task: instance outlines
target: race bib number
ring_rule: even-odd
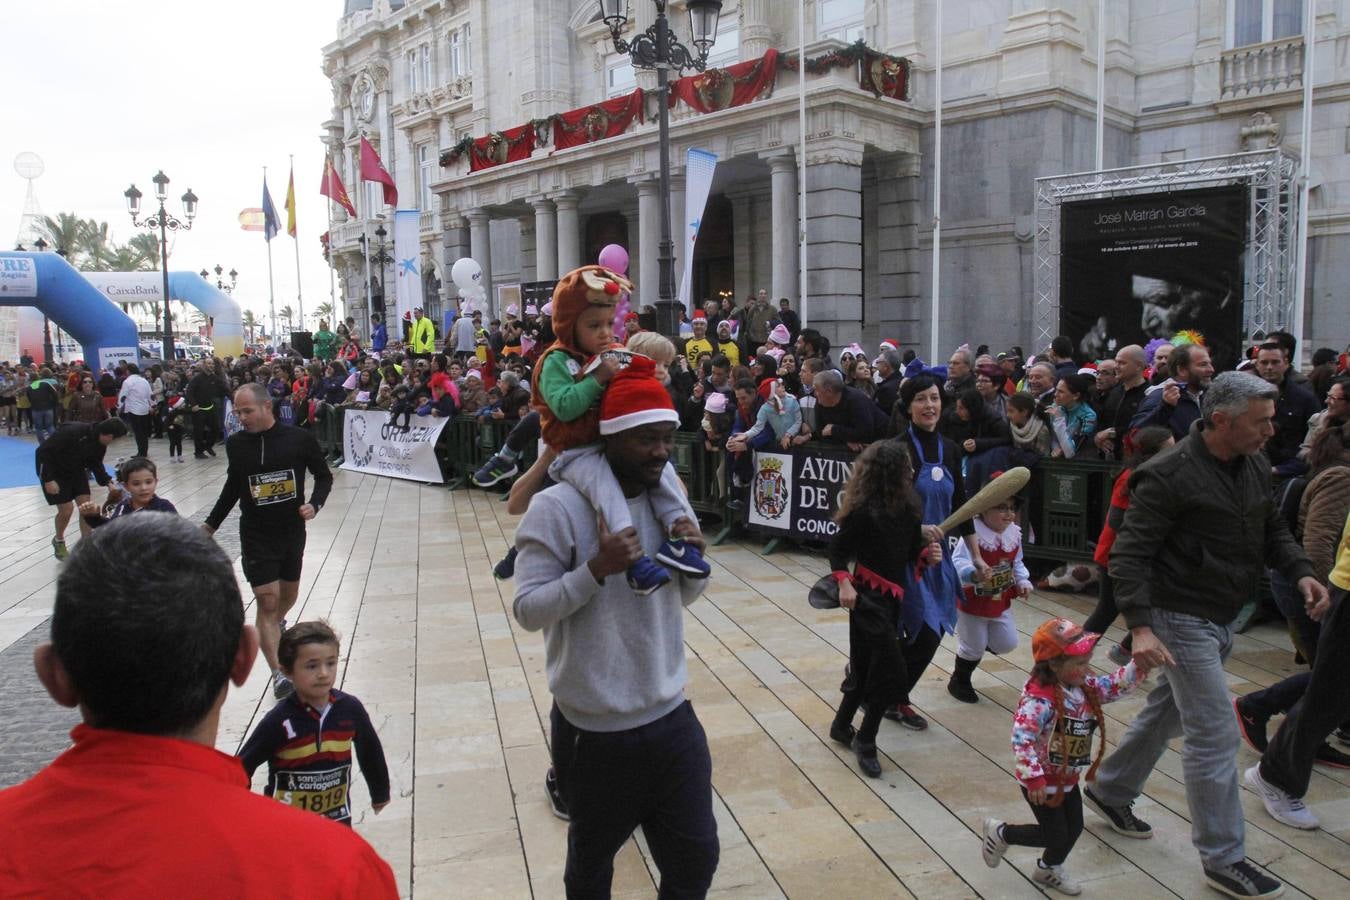
[[[292,469],[253,475],[249,477],[249,490],[255,505],[262,506],[294,500],[297,496],[297,488],[296,477]]]
[[[991,579],[987,582],[975,583],[974,588],[976,595],[981,596],[996,597],[1015,584],[1015,578],[1012,566],[1009,562],[1003,561],[993,567]]]
[[[1057,720],[1054,735],[1049,739],[1048,756],[1051,764],[1062,767],[1087,767],[1091,762],[1092,737],[1096,724],[1095,719],[1077,719],[1064,716]]]
[[[351,814],[348,803],[348,765],[339,768],[317,772],[278,772],[275,798],[286,804],[338,820],[349,819]]]

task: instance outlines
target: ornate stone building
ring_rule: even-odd
[[[1217,156],[1274,145],[1300,154],[1303,0],[1110,0],[1105,23],[1098,23],[1095,0],[965,0],[944,5],[942,342],[1032,343],[1035,296],[1033,229],[1036,178],[1093,169],[1098,27],[1106,28],[1106,168]],[[560,150],[544,139],[520,160],[473,170],[464,141],[510,130],[560,114],[655,85],[616,53],[593,0],[346,0],[336,40],[323,49],[335,105],[324,131],[351,193],[357,195],[355,147],[364,131],[399,184],[402,206],[420,206],[428,286],[450,303],[449,265],[460,256],[473,255],[496,288],[558,276],[613,241],[629,246],[639,303],[653,302],[657,292],[658,167],[654,96],[646,100],[647,119],[615,136]],[[797,301],[798,179],[805,177],[809,320],[835,341],[895,337],[926,348],[931,271],[934,0],[805,0],[808,59],[845,49],[856,40],[913,63],[911,97],[901,101],[860,89],[859,66],[830,67],[807,75],[808,118],[804,173],[799,167],[798,72],[780,68],[773,86],[751,102],[702,114],[681,103],[672,112],[673,218],[678,235],[684,204],[680,163],[691,146],[713,151],[720,160],[692,269],[695,298],[730,292],[740,299],[762,287]],[[1350,273],[1350,2],[1318,0],[1307,334],[1309,344],[1345,341],[1350,308],[1340,287]],[[787,0],[727,0],[711,59],[718,66],[759,59],[772,49],[796,56],[798,3]],[[360,222],[343,220],[333,228],[333,245],[347,301],[365,317]],[[646,29],[655,14],[651,0],[630,0],[630,31]],[[683,36],[688,24],[681,0],[672,0],[672,23]],[[377,208],[366,186],[357,202],[362,214]]]

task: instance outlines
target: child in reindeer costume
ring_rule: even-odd
[[[612,377],[623,365],[610,351],[623,349],[613,341],[614,310],[622,292],[634,289],[630,282],[604,267],[593,265],[577,269],[562,277],[553,294],[552,326],[557,340],[539,357],[534,408],[540,413],[542,438],[549,450],[536,465],[547,465],[549,478],[574,486],[603,517],[606,529],[615,534],[633,525],[625,496],[603,454],[599,413],[600,401]],[[671,464],[666,463],[659,488],[648,492],[654,513],[672,536],[657,552],[657,563],[644,555],[627,570],[628,583],[636,593],[647,595],[671,579],[667,566],[696,577],[707,577],[711,571],[698,548],[683,538],[699,536],[699,527],[684,514],[683,487]]]

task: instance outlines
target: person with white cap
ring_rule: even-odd
[[[741,355],[739,346],[735,341],[734,321],[728,319],[724,319],[717,323],[717,352],[727,357],[733,367],[741,364]]]

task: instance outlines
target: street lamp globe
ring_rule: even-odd
[[[722,0],[688,0],[687,7],[690,20],[690,31],[693,43],[698,49],[702,57],[706,58],[709,50],[716,40],[722,5]]]
[[[627,0],[599,0],[602,19],[612,32],[616,33],[622,30],[627,21]]]
[[[142,194],[133,183],[124,194],[126,201],[128,210],[133,219],[139,216],[141,203]]]
[[[190,221],[194,219],[197,212],[198,198],[190,188],[181,196],[181,201],[183,205],[185,217]]]
[[[167,186],[170,180],[166,174],[161,170],[151,179],[155,186],[155,197],[162,203],[167,197]]]
[[[210,274],[207,269],[203,269],[198,273],[203,280],[207,280]]]

